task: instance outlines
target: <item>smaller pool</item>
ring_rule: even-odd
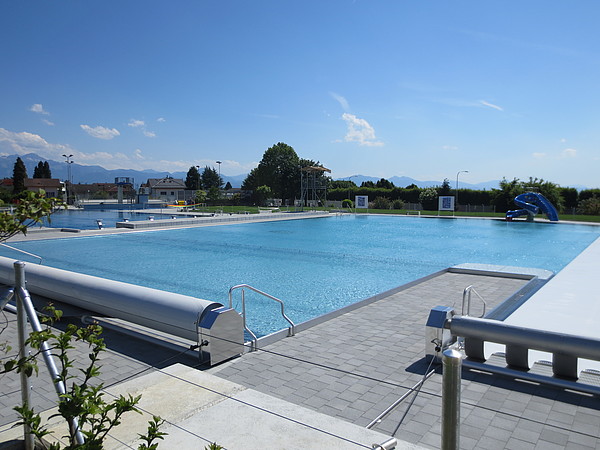
[[[121,222],[127,219],[133,221],[148,220],[150,216],[160,219],[166,219],[172,216],[168,214],[140,213],[118,210],[61,210],[52,214],[49,223],[45,220],[44,226],[55,228],[72,228],[84,230],[87,229],[98,229],[97,220],[102,220],[103,227],[115,227],[117,222]],[[184,217],[179,214],[178,217]]]

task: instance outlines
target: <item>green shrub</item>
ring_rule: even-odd
[[[578,209],[581,214],[590,215],[600,215],[600,197],[594,197],[588,198],[579,202]]]
[[[373,208],[376,209],[390,209],[391,205],[391,203],[389,199],[385,197],[376,197],[373,201]]]
[[[397,199],[392,202],[392,209],[397,210],[403,209],[404,207],[404,203],[401,199]]]

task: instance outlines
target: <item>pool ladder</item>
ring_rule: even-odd
[[[229,290],[229,307],[233,309],[233,291],[241,288],[242,311],[241,315],[243,319],[243,324],[244,328],[252,337],[251,351],[257,350],[257,344],[258,338],[247,326],[246,321],[245,298],[245,289],[251,290],[280,304],[281,308],[281,316],[291,325],[288,329],[288,336],[295,336],[295,325],[284,312],[284,305],[283,301],[247,284],[242,284],[231,287]]]
[[[483,310],[479,318],[483,318],[485,316],[487,305],[486,301],[483,298],[474,288],[473,285],[469,285],[463,290],[462,309],[461,314],[464,316],[470,316],[471,302],[471,298],[473,293],[479,298],[483,305]]]

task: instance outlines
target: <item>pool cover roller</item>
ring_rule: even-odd
[[[198,337],[197,326],[209,312],[223,306],[219,303],[183,295],[58,269],[27,263],[25,267],[25,275],[28,289],[30,293],[79,307],[97,314],[121,319],[190,340],[196,341]],[[0,283],[11,286],[15,283],[14,259],[0,257]]]

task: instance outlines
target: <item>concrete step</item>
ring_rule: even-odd
[[[155,414],[168,421],[160,430],[169,434],[159,444],[159,448],[183,450],[190,449],[202,449],[211,442],[216,442],[227,449],[261,450],[269,448],[315,450],[324,448],[347,449],[370,448],[375,444],[380,444],[390,440],[389,436],[339,419],[304,408],[260,392],[253,390],[181,364],[176,364],[160,372],[157,371],[110,388],[106,391],[112,395],[143,395],[138,407],[143,410],[143,414],[130,413],[124,417],[122,424],[113,431],[106,442],[106,449],[138,448],[138,434],[146,431],[148,421]],[[52,430],[57,437],[66,435],[66,425],[52,418]],[[395,449],[416,449],[421,448],[409,443],[399,442]],[[0,434],[0,441],[7,441],[13,437]],[[22,429],[13,429],[17,437],[22,436]],[[55,412],[49,411],[44,414],[45,420]],[[107,393],[106,401],[112,400]]]

